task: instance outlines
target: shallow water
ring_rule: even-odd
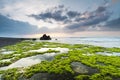
[[[22,67],[26,67],[42,62],[40,61],[45,61],[45,60],[49,61],[53,59],[55,55],[60,54],[58,53],[45,53],[47,54],[33,56],[31,57],[23,58],[10,65],[6,67],[1,67],[0,70],[4,70],[12,68]]]
[[[6,51],[7,50],[3,48],[1,49],[0,50],[2,52]]]
[[[96,54],[108,56],[120,56],[120,53],[114,53],[116,52],[111,53],[103,52],[97,52]]]
[[[0,73],[0,80],[2,80],[1,77],[2,75]]]
[[[27,67],[41,62],[42,61],[47,61],[45,60],[50,61],[54,59],[54,55],[55,57],[56,55],[68,52],[69,49],[67,48],[50,48],[52,49],[60,51],[59,53],[53,53],[55,52],[51,53],[47,53],[40,55],[38,55],[30,57],[23,58],[19,60],[14,63],[13,63],[10,65],[5,67],[1,67],[0,70],[6,70],[12,68],[23,67]],[[45,50],[49,50],[49,48],[45,48]],[[43,47],[42,50],[44,50]],[[37,51],[39,51],[38,49]],[[40,50],[41,52],[41,49]]]
[[[83,54],[81,55],[89,56],[93,56],[95,54],[86,53],[88,54]]]
[[[4,60],[0,60],[0,62],[7,62],[11,60],[12,59],[2,59]]]
[[[15,52],[13,51],[3,51],[5,52],[1,52],[1,54],[11,54]]]
[[[51,41],[48,42],[58,42],[63,43],[76,44],[86,44],[98,46],[107,47],[120,47],[120,37],[69,37],[67,38],[58,38],[56,39],[58,40],[54,40],[57,38],[53,38]]]
[[[69,51],[69,49],[67,48],[62,48],[59,47],[55,48],[41,48],[37,50],[31,50],[27,52],[45,52],[49,50],[61,51],[59,52],[61,53],[65,53]]]

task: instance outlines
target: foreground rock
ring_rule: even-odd
[[[57,80],[55,79],[60,80],[74,80],[74,77],[71,73],[61,74],[47,73],[36,73],[38,74],[34,74],[31,78],[27,79],[22,76],[21,77],[20,76],[18,80]]]
[[[90,74],[98,73],[98,70],[96,69],[94,69],[83,64],[79,62],[73,62],[72,61],[71,66],[74,72],[78,73],[79,74],[87,74],[92,75]]]
[[[48,34],[48,37],[45,33],[41,38],[40,36],[40,40],[51,40],[51,38]]]

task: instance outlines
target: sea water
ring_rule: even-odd
[[[65,38],[54,38],[49,42],[57,42],[62,43],[75,44],[86,44],[98,46],[107,47],[119,47],[120,49],[120,37],[69,37]],[[56,39],[57,39],[57,40],[56,41]]]

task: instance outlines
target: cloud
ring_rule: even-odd
[[[42,27],[45,26],[41,24],[43,23],[44,22],[37,21],[34,19],[27,16],[26,15],[34,14],[41,13],[39,12],[44,11],[48,8],[58,5],[59,0],[51,0],[53,1],[49,0],[0,0],[0,13],[5,16],[9,16],[11,19],[20,21],[27,22],[30,24],[38,26],[38,27]],[[40,24],[42,25],[41,26],[38,25]]]
[[[60,32],[63,31],[59,28],[49,29],[46,27],[39,28],[36,26],[28,24],[30,23],[18,21],[10,19],[8,17],[1,15],[0,16],[0,35],[11,35],[9,36],[14,35],[20,35],[18,36],[22,35],[39,34],[49,33],[56,32]]]
[[[29,17],[32,17],[36,19],[37,20],[42,20],[46,22],[51,22],[49,23],[54,22],[59,22],[57,23],[61,22],[64,23],[73,22],[73,21],[75,18],[80,16],[80,13],[76,11],[69,11],[66,7],[65,9],[64,5],[58,5],[60,6],[53,7],[49,9],[45,10],[47,11],[41,12],[41,13],[36,15],[36,14],[29,15]]]
[[[91,12],[85,12],[82,14],[81,15],[79,18],[76,18],[76,23],[68,25],[64,28],[67,30],[68,29],[74,31],[74,32],[78,31],[82,31],[89,30],[92,25],[93,32],[95,30],[101,30],[97,28],[99,27],[96,28],[96,25],[98,25],[102,23],[105,23],[111,16],[111,12],[109,12],[105,9],[107,8],[103,6],[99,6],[97,9]]]
[[[104,6],[99,6],[96,11],[98,13],[104,12],[106,9],[106,7]]]
[[[90,12],[88,11],[81,13],[82,12],[73,11],[68,9],[63,5],[58,5],[60,6],[50,8],[45,11],[38,14],[33,14],[28,16],[31,17],[32,17],[39,21],[40,20],[42,20],[49,23],[61,23],[65,25],[63,29],[65,32],[70,31],[74,31],[74,32],[78,31],[82,31],[91,29],[95,30],[96,29],[98,30],[98,27],[96,28],[96,25],[98,25],[107,21],[111,16],[111,12],[110,12],[106,9],[109,8],[105,5],[101,5],[96,8],[96,10]],[[93,26],[93,28],[89,28],[92,26]],[[105,4],[107,4],[106,2]]]
[[[86,20],[86,19],[82,22],[76,24],[76,23],[68,26],[67,28],[71,29],[78,28],[82,26],[90,26],[98,24],[107,20],[108,20],[109,16],[110,15],[101,15],[99,16],[95,16],[90,18]],[[74,25],[75,25],[75,26],[74,27]]]
[[[0,34],[11,34],[20,35],[31,34],[35,34],[33,33],[37,32],[38,28],[37,27],[24,22],[16,21],[8,18],[4,16],[0,15]]]
[[[43,19],[41,20],[48,21],[46,20],[52,19],[56,21],[62,21],[67,19],[67,17],[66,16],[62,16],[61,13],[61,11],[56,11],[52,13],[50,12],[48,12],[37,15],[31,15],[29,16],[34,17],[38,20]]]
[[[75,17],[80,16],[80,13],[73,11],[68,11],[67,13],[68,17],[72,18]]]
[[[115,31],[119,31],[120,29],[120,16],[119,18],[111,20],[107,22],[106,23],[104,26],[106,29],[104,30]]]

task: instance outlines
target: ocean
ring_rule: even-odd
[[[67,37],[65,38],[51,38],[53,39],[49,42],[57,42],[62,43],[75,44],[86,44],[98,46],[107,47],[119,47],[120,49],[120,37]],[[58,40],[55,40],[56,39]]]

